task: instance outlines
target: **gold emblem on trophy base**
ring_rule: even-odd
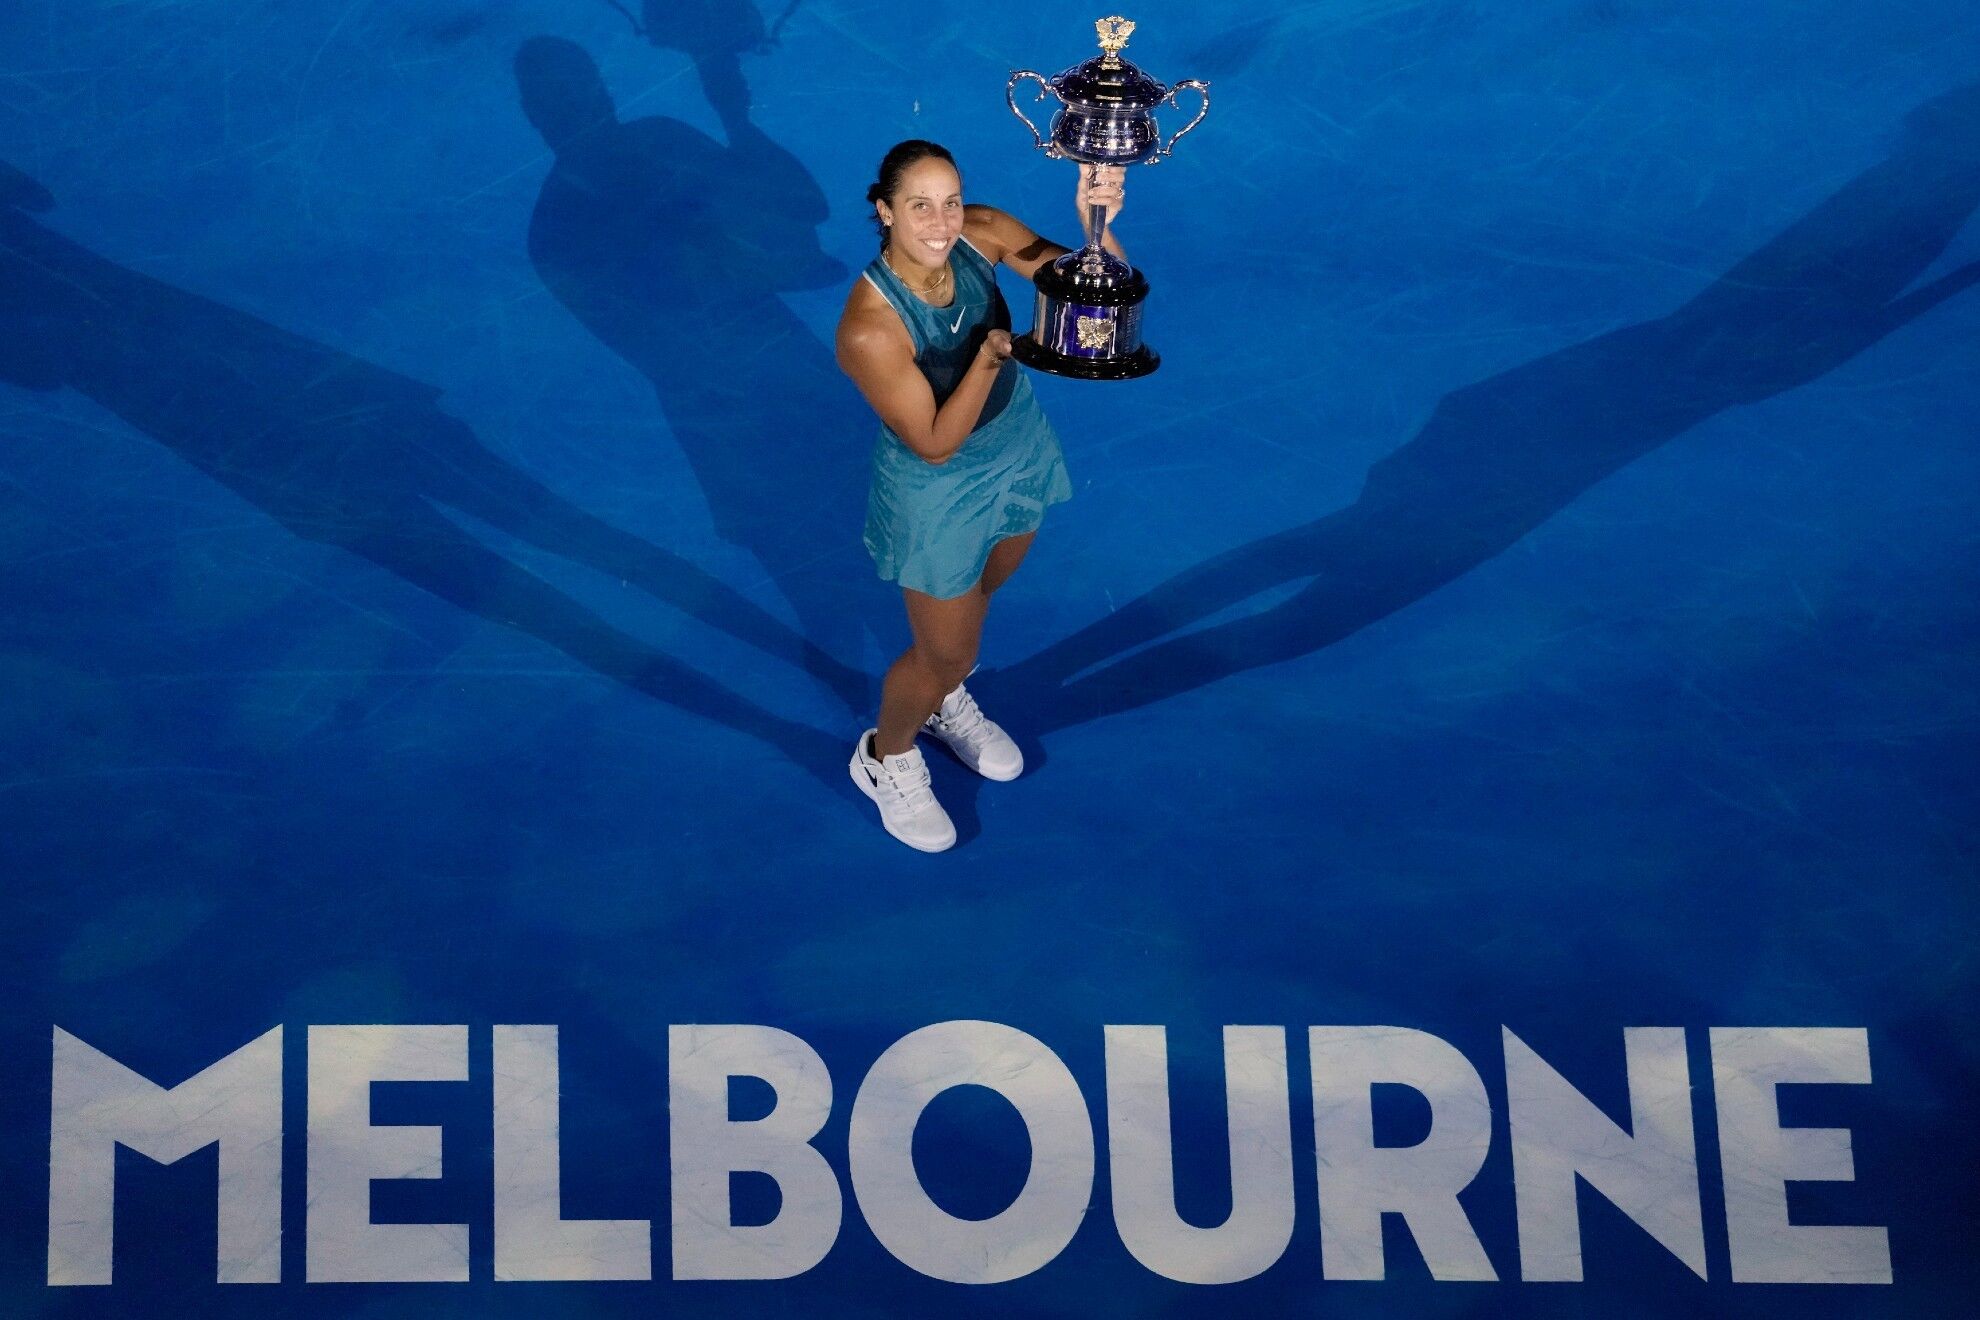
[[[1112,346],[1115,335],[1116,323],[1112,318],[1080,316],[1075,323],[1079,347],[1089,350],[1104,350]]]

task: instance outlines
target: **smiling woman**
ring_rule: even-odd
[[[868,193],[881,234],[881,251],[849,294],[837,333],[837,358],[883,423],[874,453],[865,542],[883,578],[900,583],[914,641],[886,675],[877,727],[862,736],[848,767],[855,782],[878,806],[886,831],[919,851],[944,851],[956,841],[953,825],[934,796],[915,738],[923,730],[942,741],[970,768],[993,780],[1014,780],[1024,767],[1018,746],[978,708],[962,683],[974,665],[989,596],[1018,568],[1049,506],[1071,496],[1058,440],[1011,355],[1010,314],[996,286],[994,266],[1000,261],[1027,277],[1065,250],[996,208],[964,204],[960,174],[949,151],[931,141],[909,140],[890,148]],[[1120,207],[1120,170],[1082,171],[1076,202],[1104,207],[1110,220]]]

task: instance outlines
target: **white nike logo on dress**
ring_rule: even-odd
[[[956,319],[951,328],[952,333],[959,331],[966,308],[960,308]]]

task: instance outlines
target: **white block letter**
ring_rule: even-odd
[[[561,1214],[560,1123],[558,1033],[556,1026],[493,1026],[494,1119],[494,1271],[497,1281],[651,1280],[651,1228],[649,1220],[565,1220]]]
[[[1681,1028],[1626,1028],[1624,1034],[1631,1129],[1626,1133],[1508,1029],[1503,1029],[1522,1274],[1529,1281],[1581,1281],[1583,1273],[1577,1206],[1578,1174],[1704,1280],[1707,1270],[1685,1039]]]
[[[1062,1251],[1081,1223],[1092,1191],[1094,1152],[1090,1117],[1078,1085],[1061,1060],[1037,1039],[1008,1026],[984,1021],[955,1021],[927,1026],[902,1038],[880,1056],[861,1085],[849,1122],[849,1167],[858,1202],[875,1236],[902,1262],[928,1276],[958,1283],[996,1283],[1018,1278],[1039,1269]],[[986,1220],[965,1220],[950,1215],[929,1199],[913,1165],[912,1136],[921,1113],[938,1094],[964,1084],[995,1090],[1016,1108],[1029,1134],[1032,1159],[1025,1184],[1011,1206]]]
[[[1781,1129],[1773,1088],[1784,1083],[1870,1083],[1871,1073],[1866,1030],[1858,1028],[1713,1028],[1710,1034],[1733,1280],[1742,1283],[1892,1283],[1887,1231],[1881,1227],[1795,1226],[1788,1221],[1786,1181],[1850,1181],[1854,1175],[1850,1138],[1847,1129]]]
[[[1436,1280],[1492,1281],[1497,1277],[1456,1196],[1475,1176],[1490,1148],[1491,1118],[1488,1096],[1475,1069],[1453,1046],[1429,1033],[1398,1027],[1309,1027],[1324,1278],[1378,1280],[1385,1277],[1380,1218],[1385,1211],[1401,1214]],[[1379,1083],[1407,1085],[1425,1095],[1433,1117],[1428,1135],[1417,1146],[1378,1149],[1374,1143],[1371,1087]]]
[[[282,1030],[278,1026],[168,1091],[58,1027],[53,1033],[47,1282],[51,1285],[109,1284],[112,1277],[115,1149],[120,1144],[162,1163],[173,1163],[216,1141],[219,1145],[217,1282],[224,1283],[278,1282],[280,1273],[282,1114]]]
[[[810,1144],[830,1115],[833,1088],[825,1064],[808,1044],[792,1034],[762,1025],[675,1025],[669,1035],[673,1274],[674,1279],[782,1279],[804,1273],[823,1259],[837,1238],[843,1210],[837,1177],[823,1156]],[[732,1221],[729,1174],[745,1171],[767,1174],[778,1184],[782,1205],[770,1224],[737,1227]],[[732,1076],[758,1077],[775,1092],[774,1108],[761,1120],[730,1121],[728,1085]]]
[[[309,1027],[307,1164],[306,1277],[309,1282],[458,1282],[468,1280],[468,1227],[464,1224],[373,1224],[369,1215],[372,1181],[441,1177],[441,1129],[433,1126],[374,1127],[370,1122],[372,1082],[460,1082],[468,1079],[467,1026],[350,1025]]]
[[[1232,1211],[1222,1225],[1207,1229],[1184,1222],[1176,1208],[1165,1028],[1157,1026],[1109,1026],[1105,1028],[1108,1131],[1114,1216],[1122,1241],[1141,1264],[1166,1278],[1197,1284],[1229,1284],[1256,1276],[1281,1258],[1294,1229],[1294,1199],[1289,1084],[1285,1035],[1282,1028],[1225,1026],[1223,1033]]]

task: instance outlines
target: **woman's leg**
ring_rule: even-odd
[[[902,589],[914,643],[892,666],[884,679],[875,755],[899,755],[909,750],[926,720],[974,668],[989,596],[1013,574],[1035,538],[1036,531],[1002,540],[991,549],[980,582],[960,597],[944,600],[909,589]]]
[[[987,599],[981,582],[959,597],[944,600],[910,589],[902,589],[914,642],[894,663],[884,679],[880,714],[874,749],[877,756],[904,754],[912,745],[923,724],[974,665]]]
[[[999,541],[991,550],[980,585],[986,597],[1003,585],[1023,560],[1037,534],[1035,530]]]

